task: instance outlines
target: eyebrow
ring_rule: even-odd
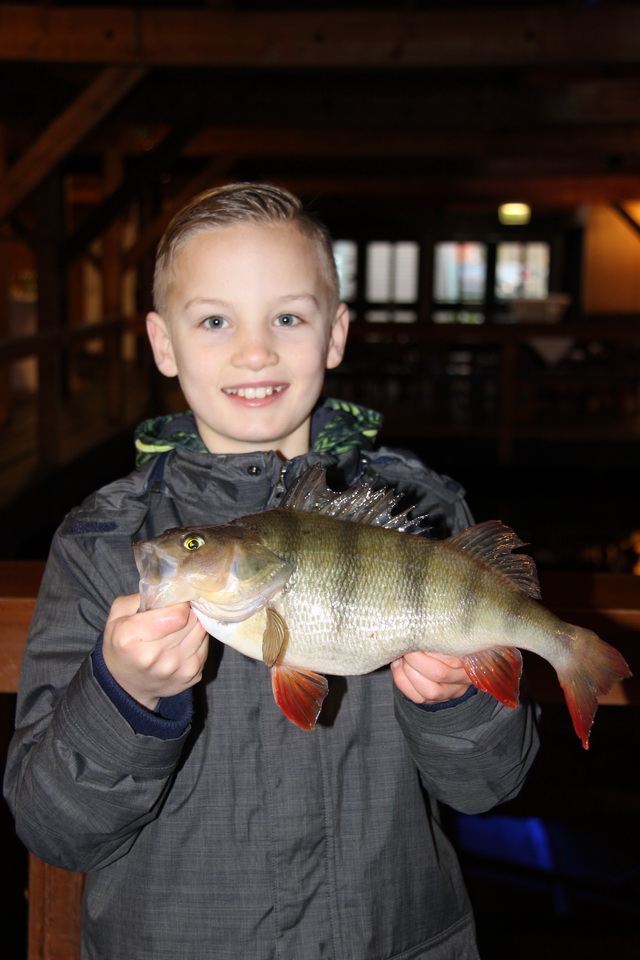
[[[185,303],[184,308],[187,309],[194,306],[199,307],[219,307],[226,308],[232,305],[231,301],[215,298],[197,297],[189,300]],[[301,301],[307,301],[319,308],[319,301],[315,295],[307,293],[301,293],[299,294],[286,294],[276,300],[277,304],[293,303]]]
[[[216,307],[214,306],[226,307],[230,305],[230,302],[222,299],[206,298],[197,297],[189,300],[184,304],[184,308],[189,308],[195,306],[201,307],[202,306],[207,306]]]
[[[280,303],[285,303],[287,302],[292,303],[298,301],[306,301],[310,302],[316,306],[319,306],[319,301],[315,295],[307,293],[303,293],[299,294],[292,294],[281,297],[278,301]]]

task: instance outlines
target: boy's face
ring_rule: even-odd
[[[157,366],[165,376],[178,376],[183,393],[195,416],[201,437],[211,452],[224,453],[276,450],[287,459],[309,451],[310,414],[320,394],[326,369],[336,367],[342,359],[348,327],[348,310],[343,304],[335,312],[319,252],[314,242],[288,223],[270,226],[247,224],[214,229],[191,237],[176,254],[163,317],[151,312],[146,323]]]

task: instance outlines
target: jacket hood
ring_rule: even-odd
[[[313,412],[311,428],[311,451],[333,454],[341,454],[353,449],[368,450],[373,448],[382,423],[382,414],[351,402],[328,398]],[[151,418],[142,422],[135,431],[136,465],[139,469],[156,456],[176,448],[182,448],[205,454],[209,452],[199,435],[193,414],[189,412]]]

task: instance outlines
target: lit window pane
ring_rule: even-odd
[[[366,267],[366,299],[370,302],[389,302],[392,298],[392,244],[387,242],[375,242],[367,244]]]
[[[512,242],[498,244],[496,266],[496,296],[502,299],[521,298],[545,298],[548,294],[549,270],[549,245],[545,243],[522,243]]]
[[[347,302],[352,302],[356,296],[357,272],[357,245],[355,241],[347,240],[339,240],[334,242],[333,248],[339,280],[340,292],[340,299]]]
[[[393,304],[404,303],[413,303],[417,300],[418,286],[419,246],[413,242],[402,242],[394,243],[382,241],[378,241],[367,244],[366,261],[367,280],[366,285],[366,297],[368,302]]]
[[[437,243],[435,249],[435,267],[434,288],[435,300],[443,302],[481,302],[484,298],[486,271],[486,248],[484,244],[473,242],[462,243],[454,242]]]
[[[410,242],[398,242],[395,247],[394,303],[413,303],[417,300],[418,290],[418,274],[419,252],[418,244]]]

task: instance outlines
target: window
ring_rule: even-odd
[[[439,241],[434,247],[433,298],[433,323],[484,323],[486,319],[511,318],[510,300],[518,299],[543,299],[549,294],[550,246],[548,242],[510,242],[493,239],[485,241]],[[334,242],[334,251],[340,282],[340,297],[350,306],[352,319],[356,316],[368,323],[416,323],[419,316],[419,307],[421,247],[416,241],[364,240],[341,239]]]
[[[548,295],[549,275],[549,244],[539,242],[521,243],[517,242],[506,242],[497,244],[495,287],[495,296],[499,299],[526,298],[543,298]]]
[[[353,307],[357,301],[364,304],[363,315],[366,322],[373,323],[389,322],[402,323],[415,323],[418,317],[419,268],[420,248],[418,243],[410,241],[370,241],[361,246],[362,277],[358,275],[359,251],[357,242],[350,240],[339,240],[334,243],[334,251],[340,282],[341,299]]]
[[[484,303],[487,280],[487,245],[479,242],[442,242],[435,244],[434,284],[434,303],[438,308],[434,309],[433,322],[446,323],[458,322],[479,323],[484,322],[484,312],[472,308]]]
[[[439,323],[483,323],[487,316],[494,318],[505,312],[510,300],[522,298],[545,298],[549,291],[550,246],[544,242],[463,242],[447,241],[436,243],[434,257],[434,302],[433,321]]]

